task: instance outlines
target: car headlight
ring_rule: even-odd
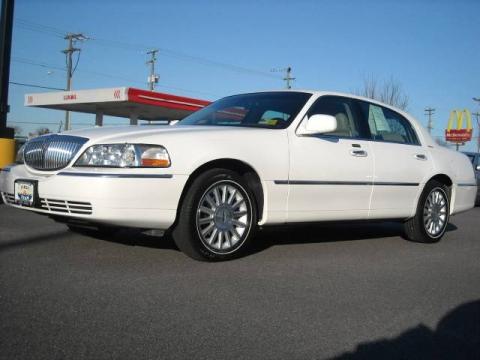
[[[100,145],[94,145],[88,148],[79,158],[74,165],[75,166],[108,167],[145,167],[164,168],[169,167],[171,163],[169,155],[166,149],[162,146],[157,145],[135,144],[104,144]]]
[[[24,152],[25,144],[19,148],[19,149],[16,155],[15,163],[19,164],[23,164],[24,162]]]

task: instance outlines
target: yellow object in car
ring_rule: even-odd
[[[272,126],[276,126],[278,124],[278,120],[276,119],[265,119],[263,122],[264,124]]]

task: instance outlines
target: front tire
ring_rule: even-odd
[[[438,242],[443,236],[446,230],[449,220],[450,206],[449,189],[446,185],[435,180],[430,180],[425,186],[418,203],[416,213],[414,217],[406,221],[404,225],[406,237],[410,240],[425,243],[431,243]]]
[[[229,260],[238,257],[243,254],[248,247],[256,229],[257,215],[255,199],[244,178],[235,172],[225,169],[211,169],[197,177],[188,189],[181,205],[177,223],[172,233],[175,242],[179,249],[187,255],[196,260],[211,261]]]

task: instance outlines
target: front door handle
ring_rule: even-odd
[[[364,157],[368,156],[368,155],[367,151],[361,150],[351,150],[350,153],[352,156],[360,157]]]
[[[427,159],[426,155],[422,154],[416,154],[415,157],[417,160],[421,160],[423,161],[427,160]]]

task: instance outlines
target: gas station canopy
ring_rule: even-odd
[[[71,91],[65,91],[31,94],[25,95],[25,107],[36,107],[69,111],[96,114],[96,126],[103,126],[103,115],[107,115],[128,118],[131,124],[137,124],[138,120],[179,120],[192,113],[210,104],[210,101],[202,100],[145,90],[128,87]]]

